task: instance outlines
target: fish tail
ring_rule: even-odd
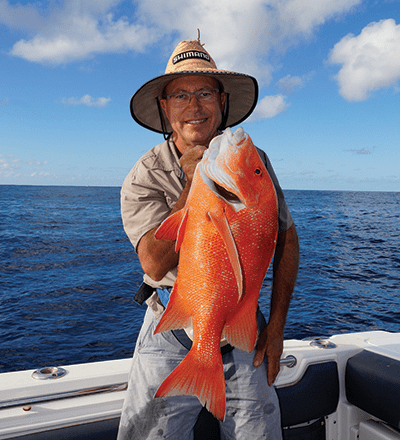
[[[162,383],[156,392],[155,397],[160,397],[182,395],[196,395],[203,406],[205,406],[215,417],[221,421],[225,419],[226,405],[225,381],[221,356],[218,351],[219,358],[218,362],[206,362],[197,349],[192,348],[185,358],[181,362]]]

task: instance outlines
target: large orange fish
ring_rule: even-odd
[[[193,345],[188,354],[163,382],[157,391],[155,397],[186,394],[195,395],[220,421],[224,420],[226,408],[225,383],[220,346],[221,339],[225,338],[231,345],[250,353],[255,347],[258,333],[256,319],[257,303],[262,283],[274,253],[278,229],[278,213],[275,189],[266,168],[250,138],[240,126],[233,135],[230,128],[211,142],[196,170],[185,207],[165,220],[155,234],[158,239],[176,240],[176,249],[180,251],[178,274],[166,309],[154,333],[158,333],[171,329],[193,327]]]

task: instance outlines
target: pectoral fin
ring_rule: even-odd
[[[243,276],[239,256],[235,242],[228,222],[226,217],[224,213],[220,213],[208,212],[209,217],[221,236],[225,245],[236,279],[238,287],[238,301],[242,298],[243,292]]]
[[[183,208],[172,215],[165,220],[155,232],[155,237],[158,239],[177,240],[176,245],[176,251],[179,250],[182,243],[186,226],[188,215],[188,208]]]

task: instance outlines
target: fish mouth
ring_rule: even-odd
[[[237,195],[227,190],[226,189],[215,182],[213,182],[217,193],[227,201],[227,202],[232,203],[241,203],[241,201]]]
[[[215,195],[224,200],[228,204],[237,212],[246,207],[246,206],[243,202],[237,195],[223,187],[214,180],[209,177],[204,171],[200,165],[199,171],[203,181]]]

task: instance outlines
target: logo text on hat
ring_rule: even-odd
[[[187,51],[177,55],[173,58],[172,62],[174,65],[181,61],[189,59],[192,59],[196,58],[205,60],[209,62],[212,62],[210,61],[210,57],[207,53],[196,51]]]

